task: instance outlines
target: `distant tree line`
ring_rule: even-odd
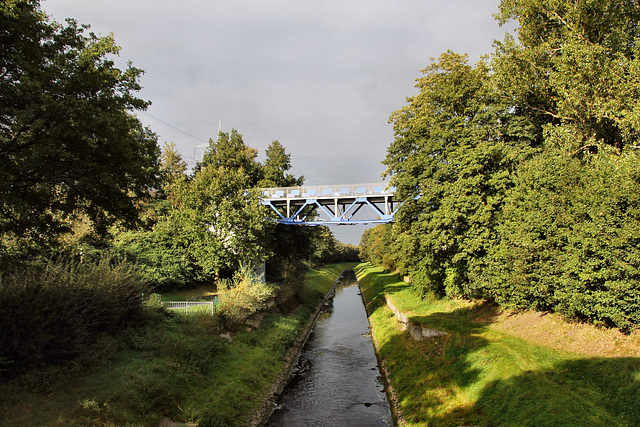
[[[502,24],[514,19],[518,24],[517,39],[511,36],[495,43],[495,52],[471,66],[466,56],[448,51],[430,63],[417,81],[418,94],[409,98],[406,105],[391,115],[395,136],[384,162],[398,198],[405,201],[392,226],[382,226],[364,233],[360,252],[365,259],[411,276],[414,288],[423,295],[487,298],[518,309],[553,310],[573,318],[630,330],[640,323],[640,164],[638,157],[640,125],[640,7],[635,0],[574,1],[564,0],[501,0],[497,20]]]

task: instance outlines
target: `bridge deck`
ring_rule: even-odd
[[[387,183],[369,183],[365,184],[331,185],[270,188],[261,189],[262,203],[270,207],[278,216],[277,221],[284,224],[313,225],[385,223],[392,221],[395,213],[394,188],[389,188]],[[368,218],[355,220],[354,216],[364,205],[371,208]],[[321,219],[319,213],[324,213],[325,219]]]

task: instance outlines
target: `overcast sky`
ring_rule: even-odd
[[[264,151],[271,141],[278,140],[291,155],[294,175],[304,175],[309,185],[378,182],[384,169],[381,163],[393,138],[393,128],[387,121],[391,113],[406,104],[406,98],[416,93],[415,80],[430,60],[448,49],[469,54],[472,63],[491,51],[493,40],[502,38],[514,27],[500,27],[493,18],[500,0],[212,0],[42,0],[42,9],[57,22],[71,17],[100,35],[114,34],[117,42],[122,48],[119,60],[122,68],[130,59],[135,67],[145,70],[140,97],[153,102],[148,110],[138,114],[142,122],[158,134],[160,143],[174,141],[186,160],[202,153],[201,145],[216,137],[220,120],[225,133],[234,128],[243,135],[245,144],[260,150],[259,160],[264,160]],[[356,237],[341,240],[357,243]],[[354,236],[363,230],[350,230]]]

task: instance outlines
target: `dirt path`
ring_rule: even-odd
[[[490,328],[552,348],[596,357],[640,357],[640,330],[627,335],[616,330],[601,328],[590,325],[568,322],[556,314],[535,312],[527,312],[515,314],[503,313]]]

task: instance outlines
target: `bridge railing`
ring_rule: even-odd
[[[263,199],[270,200],[274,199],[303,198],[340,197],[350,196],[359,197],[357,196],[384,195],[393,195],[395,189],[383,181],[378,183],[354,184],[309,186],[289,187],[261,188],[259,192]]]

